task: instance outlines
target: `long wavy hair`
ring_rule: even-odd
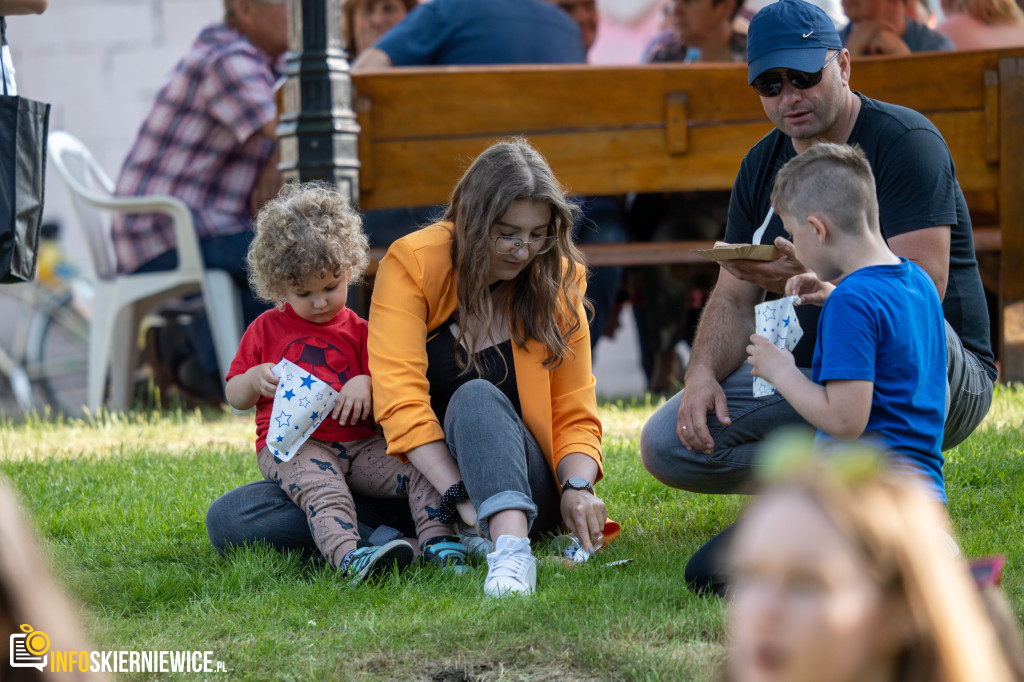
[[[818,453],[813,460],[786,464],[790,471],[779,477],[752,504],[747,514],[756,514],[760,508],[781,497],[794,496],[808,499],[859,550],[870,573],[887,595],[888,603],[905,605],[913,624],[896,663],[897,669],[893,679],[902,682],[972,682],[978,680],[1010,682],[1012,677],[995,629],[983,607],[965,561],[953,557],[950,542],[952,534],[944,507],[929,495],[924,482],[888,469],[879,455],[851,446],[848,452]],[[1019,630],[1011,635],[1020,638]]]
[[[509,282],[508,319],[513,342],[522,347],[530,340],[541,343],[548,351],[543,365],[550,370],[558,367],[570,353],[569,340],[587,321],[578,308],[582,300],[586,311],[593,310],[577,283],[578,271],[585,269],[583,255],[572,241],[572,229],[580,208],[568,199],[544,158],[522,137],[495,143],[477,157],[454,188],[442,219],[454,224],[452,258],[457,277],[458,320],[478,319],[489,330],[495,314],[493,300],[487,279],[493,247],[492,227],[506,212],[514,200],[548,203],[552,211],[548,234],[557,237],[555,246],[550,251],[535,256],[523,272]],[[466,363],[458,355],[463,371],[479,368],[473,355]],[[461,346],[465,336],[466,324],[460,324],[457,342]]]

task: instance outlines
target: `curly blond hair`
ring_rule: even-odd
[[[273,304],[282,304],[290,290],[300,288],[312,276],[319,277],[348,275],[350,283],[358,281],[368,265],[368,240],[362,229],[362,219],[351,207],[347,199],[330,186],[322,182],[298,183],[286,183],[275,198],[267,202],[259,212],[255,221],[255,235],[246,258],[250,286],[257,296]]]

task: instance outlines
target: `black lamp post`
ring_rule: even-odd
[[[359,165],[357,147],[359,129],[352,106],[352,84],[340,29],[340,0],[289,0],[289,49],[286,56],[285,83],[283,87],[283,108],[278,129],[281,153],[280,168],[286,181],[301,181],[322,180],[335,185],[339,191],[349,196],[353,205],[358,205],[358,179]]]

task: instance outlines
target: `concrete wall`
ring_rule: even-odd
[[[52,0],[45,14],[8,17],[8,32],[20,95],[52,103],[50,130],[64,129],[83,140],[109,175],[115,178],[155,94],[172,68],[186,52],[201,28],[222,18],[222,0]],[[73,255],[80,254],[78,228],[66,186],[55,172],[48,173],[44,219],[60,222],[66,250]]]

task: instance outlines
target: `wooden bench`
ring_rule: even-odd
[[[524,134],[546,157],[559,179],[576,194],[612,195],[633,192],[730,189],[743,156],[771,127],[757,97],[746,84],[746,67],[740,64],[600,67],[586,65],[412,68],[353,75],[359,124],[360,202],[362,210],[443,203],[470,161],[497,138]],[[1001,378],[1024,381],[1024,100],[1024,49],[959,53],[934,53],[901,58],[860,59],[854,63],[850,86],[868,96],[913,108],[927,115],[945,136],[957,166],[957,174],[975,218],[975,239],[986,286],[999,293]],[[587,246],[585,252],[591,265],[700,262],[689,250],[704,244],[691,242]]]

